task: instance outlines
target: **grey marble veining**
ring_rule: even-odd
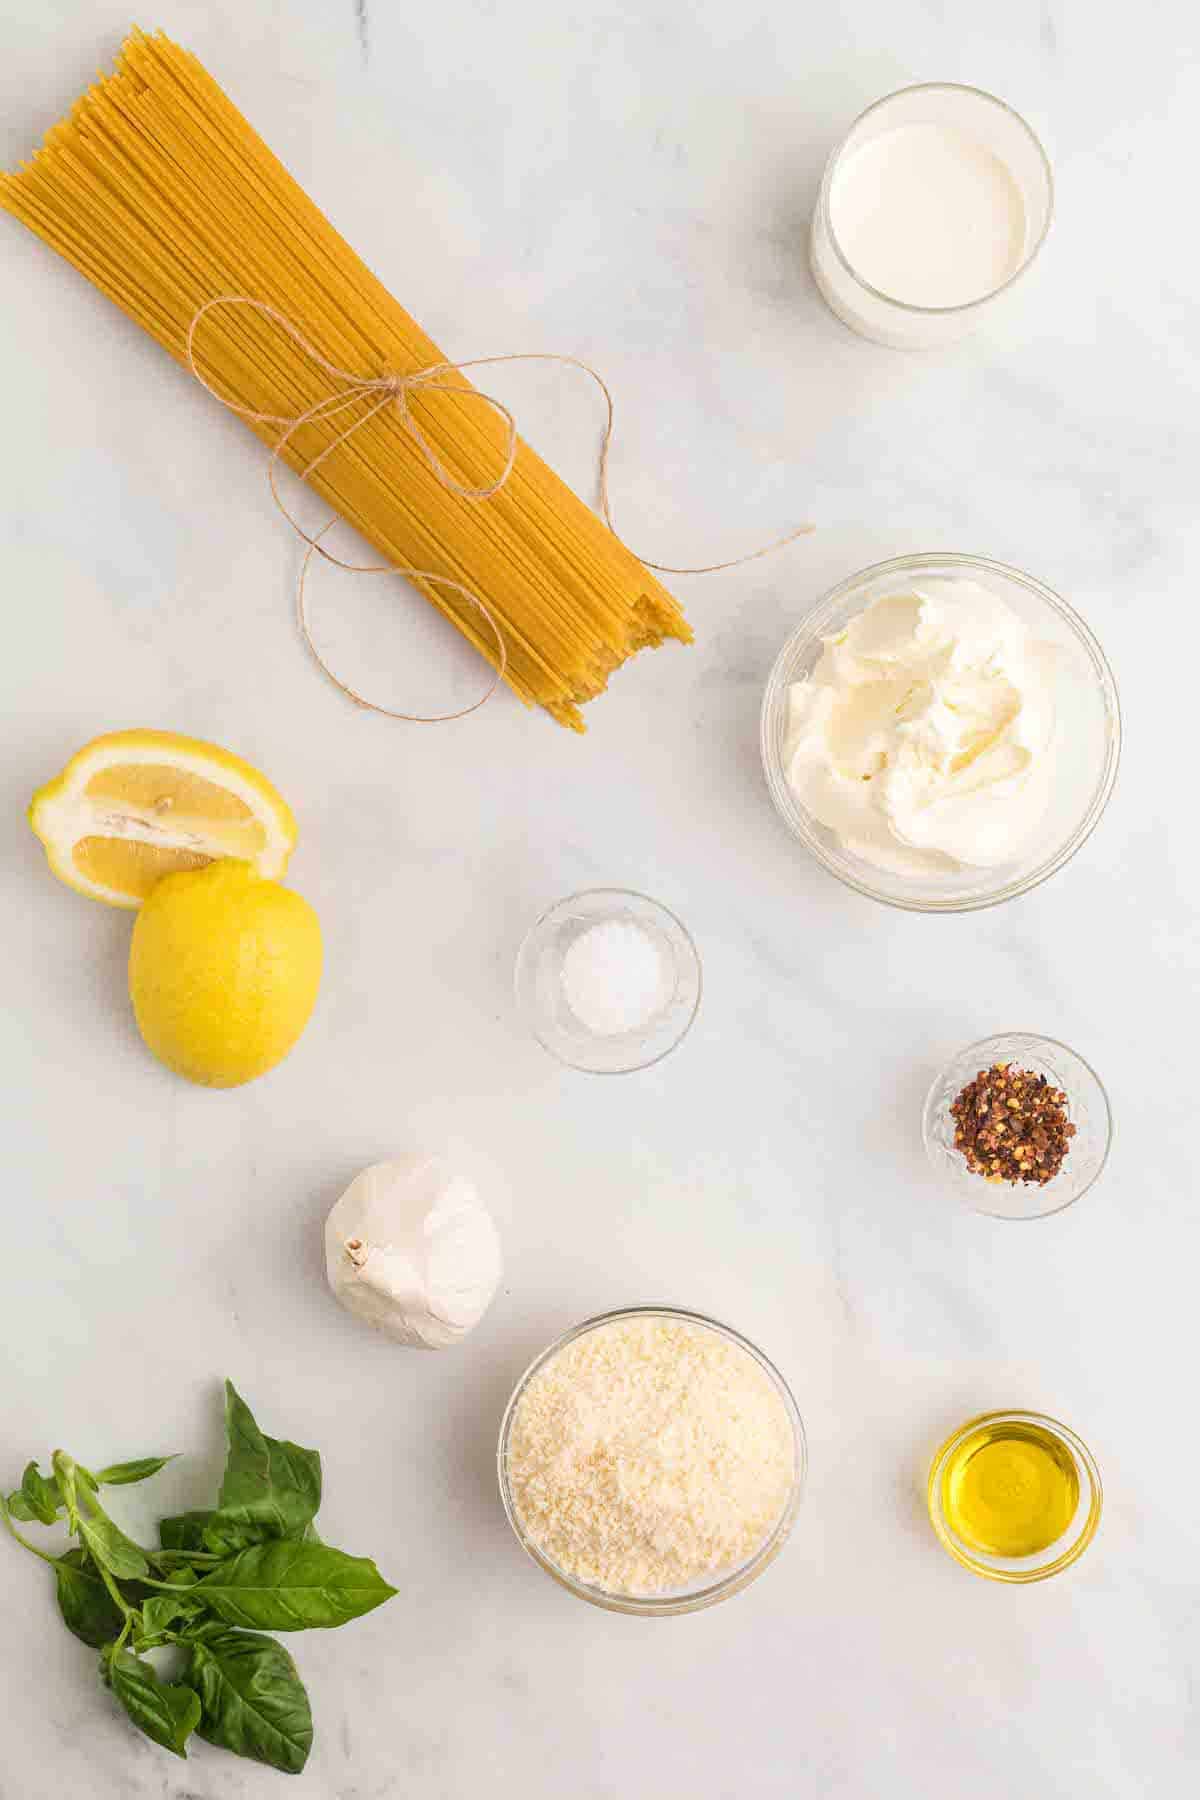
[[[262,451],[79,279],[4,219],[0,545],[8,605],[0,874],[6,1253],[0,1260],[0,1470],[65,1442],[87,1460],[176,1448],[187,1454],[127,1507],[131,1523],[202,1500],[218,1466],[218,1377],[231,1374],[272,1426],[324,1450],[327,1537],[379,1559],[400,1597],[348,1630],[292,1640],[313,1697],[318,1741],[299,1790],[327,1800],[684,1796],[705,1800],[981,1799],[1184,1800],[1200,1754],[1195,1432],[1197,880],[1194,782],[1200,254],[1189,214],[1200,68],[1195,9],[1177,0],[1122,16],[1080,0],[730,7],[715,0],[455,0],[421,13],[378,0],[166,0],[152,18],[198,52],[335,222],[451,355],[552,348],[594,359],[617,394],[613,505],[629,540],[665,563],[719,560],[809,517],[819,531],[778,559],[679,586],[698,638],[625,669],[576,740],[503,697],[461,728],[426,732],[359,715],[314,676],[291,626],[296,556],[266,497]],[[1107,818],[1067,871],[1016,905],[958,920],[895,915],[839,889],[777,824],[757,766],[757,704],[774,654],[802,609],[847,572],[891,554],[937,547],[984,552],[1029,569],[1082,609],[1114,662],[1127,718],[1127,755]],[[722,1609],[666,1624],[614,1618],[573,1603],[520,1557],[494,1493],[493,1437],[511,1382],[544,1341],[587,1312],[649,1297],[700,1307],[747,1331],[789,1375],[809,1431],[812,1479],[791,1545],[766,1579]],[[178,1084],[142,1051],[123,994],[129,924],[53,883],[22,820],[29,793],[96,731],[145,722],[219,740],[266,768],[295,806],[302,834],[290,877],[322,915],[329,968],[320,1010],[296,1055],[261,1084],[219,1095]],[[1058,221],[1020,305],[991,337],[912,357],[854,340],[823,310],[806,273],[804,227],[826,151],[862,104],[909,79],[974,81],[1012,100],[1045,135],[1057,173]],[[1113,1095],[1117,1145],[1101,1185],[1063,1217],[1020,1227],[952,1213],[924,1175],[920,1100],[939,1062],[966,1042],[1011,1027],[1059,1035],[1095,1064]],[[492,1314],[459,1352],[424,1357],[373,1340],[323,1290],[319,1221],[354,1171],[389,1152],[447,1143],[471,1156],[503,1225],[508,1275]],[[603,1083],[557,1069],[517,1029],[510,963],[525,925],[562,892],[599,881],[639,886],[681,912],[705,959],[705,1002],[682,1051],[645,1075]],[[57,1620],[41,1567],[0,1543],[0,1800],[267,1800],[282,1779],[199,1746],[179,1765],[125,1728]],[[940,1553],[921,1511],[926,1457],[968,1412],[1014,1403],[1060,1413],[1096,1450],[1108,1495],[1099,1539],[1069,1577],[1021,1592],[976,1582]],[[0,161],[12,166],[114,49],[128,21],[124,0],[5,0],[0,78]],[[313,611],[339,663],[397,701],[465,691],[478,671],[399,590],[322,578]],[[593,394],[560,372],[499,370],[494,381],[539,449],[591,496],[598,425]]]

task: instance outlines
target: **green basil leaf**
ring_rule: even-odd
[[[57,1476],[43,1477],[35,1463],[30,1463],[25,1470],[22,1488],[15,1491],[7,1497],[6,1504],[13,1517],[24,1522],[53,1523],[66,1504]],[[74,1483],[91,1491],[95,1490],[95,1480],[80,1464],[73,1466]]]
[[[212,1514],[210,1522],[203,1531],[203,1544],[206,1551],[227,1558],[255,1545],[271,1541],[279,1535],[264,1525],[230,1521],[219,1509]],[[322,1542],[311,1520],[300,1533],[289,1534],[293,1541],[308,1543]]]
[[[286,1650],[270,1637],[210,1626],[201,1628],[192,1643],[189,1679],[201,1697],[202,1709],[198,1733],[207,1741],[290,1774],[303,1770],[311,1747],[313,1731],[310,1704],[296,1667]]]
[[[141,1608],[142,1633],[146,1638],[159,1637],[178,1619],[189,1621],[199,1617],[205,1609],[201,1603],[187,1598],[159,1592],[144,1602]]]
[[[123,1616],[104,1584],[81,1550],[73,1548],[55,1562],[55,1573],[58,1605],[65,1625],[74,1635],[92,1648],[99,1649],[117,1638],[124,1624]]]
[[[204,1551],[221,1556],[229,1557],[244,1549],[278,1535],[263,1524],[251,1524],[230,1519],[218,1509],[192,1511],[162,1520],[159,1526],[160,1541],[163,1548],[185,1551]]]
[[[78,1528],[77,1470],[73,1459],[64,1452],[56,1450],[52,1456],[52,1464],[62,1502],[66,1509],[68,1522],[71,1531],[75,1532]]]
[[[133,1484],[148,1479],[160,1471],[169,1461],[174,1460],[173,1456],[144,1458],[113,1465],[96,1472],[93,1478],[98,1486],[116,1486]]]
[[[336,1627],[379,1606],[396,1592],[381,1576],[374,1563],[325,1546],[278,1540],[243,1551],[204,1577],[194,1591],[226,1623],[254,1629],[295,1630]]]
[[[272,1540],[280,1535],[265,1523],[252,1523],[229,1517],[220,1509],[190,1511],[160,1521],[159,1535],[162,1548],[184,1551],[202,1550],[224,1557],[233,1556],[243,1549]],[[312,1543],[321,1542],[311,1520],[296,1537],[297,1541]]]
[[[280,1540],[277,1533],[261,1525],[243,1524],[230,1521],[218,1510],[210,1515],[211,1521],[203,1532],[203,1548],[210,1553],[229,1558],[248,1548]],[[289,1535],[287,1541],[309,1544],[318,1544],[322,1541],[311,1521],[303,1530]]]
[[[126,1650],[108,1658],[108,1677],[112,1690],[136,1726],[152,1740],[181,1757],[186,1757],[186,1741],[200,1723],[202,1709],[201,1696],[189,1686],[161,1682],[151,1665]]]
[[[189,1645],[207,1641],[211,1637],[222,1637],[230,1632],[230,1627],[220,1620],[209,1617],[188,1623],[180,1637]]]
[[[191,1552],[204,1549],[202,1530],[213,1515],[208,1511],[196,1510],[161,1519],[158,1527],[160,1544],[163,1549]]]
[[[299,1537],[319,1509],[322,1489],[321,1461],[319,1453],[285,1440],[275,1440],[263,1434],[245,1402],[227,1380],[226,1397],[227,1464],[219,1495],[219,1510],[226,1523],[263,1526],[276,1538]]]
[[[79,1516],[78,1530],[84,1544],[96,1563],[104,1567],[119,1580],[134,1580],[150,1573],[149,1563],[140,1548],[121,1531],[94,1501],[95,1512],[93,1517]]]
[[[210,1553],[225,1557],[233,1556],[242,1550],[279,1536],[265,1525],[231,1520],[218,1510],[212,1513],[203,1533],[203,1547]]]
[[[20,1493],[22,1500],[28,1508],[30,1518],[46,1525],[55,1523],[62,1505],[62,1498],[57,1481],[42,1476],[35,1462],[30,1462],[24,1472]]]

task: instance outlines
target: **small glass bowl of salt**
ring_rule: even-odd
[[[682,1040],[697,1013],[702,985],[700,960],[692,938],[680,920],[662,905],[634,891],[610,888],[581,892],[556,903],[528,932],[518,952],[514,981],[518,1006],[535,1039],[554,1056],[572,1068],[603,1075],[631,1072],[659,1061]]]

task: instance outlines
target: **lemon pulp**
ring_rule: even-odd
[[[137,909],[162,877],[231,857],[250,863],[262,877],[281,877],[296,839],[295,820],[281,796],[257,769],[221,747],[170,732],[131,729],[99,736],[74,755],[59,776],[36,793],[28,815],[54,873],[73,888],[107,904]]]

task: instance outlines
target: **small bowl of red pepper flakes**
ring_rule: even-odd
[[[1007,1220],[1047,1217],[1074,1203],[1092,1186],[1105,1166],[1113,1132],[1109,1099],[1096,1073],[1082,1057],[1059,1041],[1024,1032],[991,1037],[967,1048],[940,1072],[929,1092],[922,1119],[926,1151],[940,1181],[976,1211]]]

